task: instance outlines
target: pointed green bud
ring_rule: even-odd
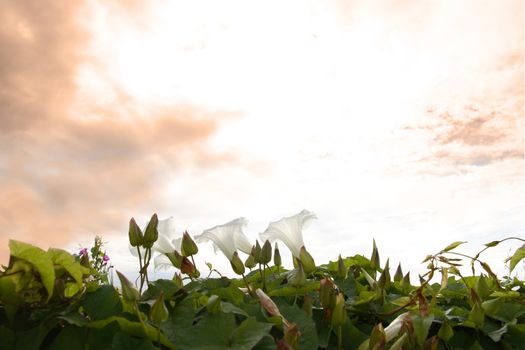
[[[401,263],[399,263],[394,276],[394,281],[399,282],[403,279],[403,274],[401,266]]]
[[[274,256],[274,264],[275,266],[280,267],[282,265],[282,261],[280,253],[277,242],[275,243]]]
[[[245,264],[245,266],[251,270],[252,269],[256,266],[256,262],[255,259],[251,253],[246,260],[244,264]]]
[[[325,277],[320,281],[319,298],[321,305],[325,311],[326,316],[328,310],[334,309],[336,292],[335,285],[329,277]]]
[[[170,253],[165,253],[165,254],[173,265],[175,267],[179,269],[181,269],[183,257],[177,250],[174,251]]]
[[[130,245],[134,247],[141,246],[143,243],[143,234],[140,228],[136,223],[133,217],[130,221],[129,224],[129,233],[128,231]]]
[[[386,343],[386,337],[384,329],[381,323],[378,323],[372,330],[371,335],[369,339],[369,348],[372,349],[383,349]]]
[[[235,251],[230,261],[233,270],[236,274],[240,275],[244,274],[245,270],[245,268],[243,263],[239,257],[237,251]]]
[[[337,327],[341,326],[345,323],[347,315],[346,316],[345,301],[343,294],[344,293],[338,293],[335,297],[335,304],[333,310],[331,321],[331,323],[333,327]]]
[[[289,272],[287,277],[288,281],[289,284],[296,287],[300,287],[304,285],[306,282],[306,275],[301,262],[299,260],[298,264],[297,268],[296,268]]]
[[[172,279],[175,284],[179,289],[183,287],[183,283],[182,278],[180,273],[175,273]]]
[[[130,302],[135,302],[139,300],[140,296],[138,291],[132,283],[122,274],[118,271],[116,271],[121,284],[122,294],[123,299]]]
[[[145,230],[143,238],[143,246],[146,248],[151,248],[155,242],[158,238],[158,232],[157,228],[158,224],[158,219],[157,214],[153,214]]]
[[[256,263],[262,263],[260,262],[262,250],[260,245],[258,241],[256,241],[256,245],[252,247],[252,249],[251,254],[252,254],[254,258]]]
[[[264,265],[268,264],[271,260],[272,256],[272,250],[271,243],[267,240],[266,240],[261,250],[260,261],[260,263]]]
[[[214,294],[210,296],[206,305],[206,310],[207,308],[208,313],[212,314],[216,314],[220,312],[221,310],[221,300],[219,296]]]
[[[164,302],[163,292],[161,291],[159,296],[151,308],[150,311],[149,315],[150,319],[154,324],[159,325],[166,320],[167,320],[168,316],[168,311],[166,306]]]
[[[186,257],[194,255],[198,253],[198,248],[196,244],[187,231],[185,231],[182,238],[181,248],[181,252],[184,257]]]
[[[285,344],[284,346],[278,343],[278,348],[281,349],[298,349],[299,347],[299,338],[301,334],[298,327],[296,323],[292,323],[284,327],[284,336],[283,341],[284,339]]]
[[[374,270],[375,270],[380,267],[380,259],[378,250],[376,245],[375,238],[373,241],[373,249],[372,254],[370,260],[370,267]]]
[[[305,295],[303,298],[303,303],[302,308],[306,313],[309,317],[312,317],[313,311],[313,302],[312,297],[308,296],[310,295]]]
[[[303,245],[300,250],[300,254],[299,258],[303,266],[305,273],[308,274],[312,273],[316,268],[315,262],[313,258]]]
[[[346,279],[348,270],[344,263],[343,259],[342,258],[340,254],[338,258],[338,263],[337,268],[338,266],[337,275],[338,277],[342,279]]]
[[[382,289],[386,290],[389,289],[391,283],[391,279],[389,269],[389,259],[387,259],[387,261],[378,281],[378,286]]]
[[[197,272],[196,268],[188,258],[184,257],[182,259],[182,263],[180,269],[182,273],[189,275],[195,275]]]
[[[401,285],[404,290],[405,290],[409,289],[411,285],[410,278],[410,272],[407,272],[407,273],[403,278],[401,282]]]

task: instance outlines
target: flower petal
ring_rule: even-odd
[[[247,224],[247,220],[241,217],[222,225],[218,225],[212,228],[203,231],[201,235],[195,237],[196,242],[212,241],[216,252],[218,248],[230,260],[232,259],[234,252],[238,249],[248,254],[251,252],[252,245],[242,231],[244,226]]]
[[[283,218],[277,221],[270,223],[268,227],[260,236],[263,241],[268,240],[272,242],[276,240],[281,240],[290,250],[294,256],[298,258],[300,255],[300,250],[304,245],[302,233],[303,228],[312,220],[317,218],[315,214],[306,210],[304,210],[293,216]]]
[[[166,270],[173,267],[173,265],[167,256],[163,254],[158,254],[154,259],[154,261],[155,271],[162,270]]]

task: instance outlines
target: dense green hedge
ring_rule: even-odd
[[[149,280],[147,274],[152,245],[143,239],[148,233],[137,228],[133,222],[130,226],[130,239],[138,238],[133,247],[144,247],[146,253],[141,256],[139,288],[120,275],[122,288],[117,288],[106,279],[108,268],[95,258],[83,254],[75,255],[59,249],[44,250],[22,242],[10,241],[11,259],[0,275],[0,349],[305,349],[525,349],[525,290],[523,282],[515,278],[496,278],[488,265],[479,260],[481,255],[468,257],[456,252],[461,242],[457,242],[426,258],[428,272],[419,278],[419,285],[411,285],[409,274],[403,274],[400,265],[392,276],[387,262],[379,267],[379,254],[375,245],[371,259],[356,255],[307,269],[298,257],[295,269],[288,271],[282,267],[273,247],[266,245],[254,247],[248,264],[253,270],[238,279],[223,277],[211,272],[208,278],[201,278],[194,265],[195,246],[187,239],[182,251],[172,256],[174,265],[179,266],[184,274],[176,273],[173,279]],[[472,263],[474,275],[464,276],[458,271],[457,264]],[[516,250],[510,262],[513,269],[525,254],[525,245]],[[149,230],[155,236],[157,223],[152,219]],[[500,240],[486,244],[486,248],[498,245]]]

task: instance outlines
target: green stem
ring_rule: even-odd
[[[339,326],[338,329],[338,349],[342,349],[342,326]]]
[[[143,279],[144,279],[143,274],[143,268],[142,257],[140,251],[140,246],[137,246],[137,250],[139,259],[139,270],[140,284],[139,293],[140,295],[142,291]]]
[[[250,296],[255,297],[255,295],[253,293],[252,289],[248,283],[244,274],[241,274],[241,275],[246,286],[250,295]]]

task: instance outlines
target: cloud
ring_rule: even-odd
[[[221,120],[238,114],[227,111],[210,111],[188,103],[184,103],[144,106],[106,77],[112,93],[109,98],[84,95],[78,84],[78,74],[82,65],[99,65],[83,52],[91,37],[79,18],[86,9],[83,3],[72,2],[67,4],[35,1],[7,1],[0,14],[0,114],[0,262],[7,262],[7,240],[11,238],[27,241],[41,245],[63,246],[81,234],[102,234],[123,227],[131,215],[142,213],[150,214],[162,208],[166,200],[166,187],[170,178],[183,171],[212,168],[234,161],[235,156],[211,151],[207,141],[215,134]],[[134,9],[139,2],[132,2]]]

